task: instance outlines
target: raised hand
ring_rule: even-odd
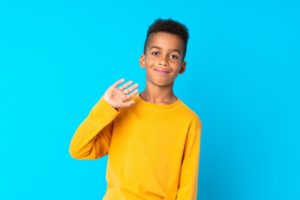
[[[108,88],[104,94],[103,97],[106,102],[116,109],[125,107],[129,107],[133,105],[135,102],[131,98],[138,94],[138,89],[137,91],[138,84],[136,84],[132,85],[133,81],[129,81],[122,85],[121,87],[117,88],[117,86],[125,81],[124,79],[120,79]]]

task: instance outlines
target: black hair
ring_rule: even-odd
[[[183,56],[182,61],[184,58],[186,53],[189,36],[188,30],[186,27],[186,26],[179,22],[171,19],[167,19],[165,20],[158,18],[160,19],[155,20],[153,24],[150,25],[147,32],[147,36],[144,45],[144,55],[146,52],[146,50],[151,34],[159,32],[164,32],[173,34],[178,36],[182,39],[183,43],[183,47],[184,53],[183,51]]]

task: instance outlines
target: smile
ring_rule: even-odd
[[[167,74],[171,72],[167,70],[157,69],[153,68],[153,70],[161,74]]]

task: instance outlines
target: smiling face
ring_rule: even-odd
[[[179,36],[173,34],[162,32],[158,32],[156,33],[152,33],[149,40],[145,53],[141,56],[140,61],[140,65],[146,69],[146,74],[147,84],[153,84],[161,87],[168,86],[172,86],[176,78],[179,73],[183,73],[185,69],[186,63],[183,59],[184,53],[183,42]]]

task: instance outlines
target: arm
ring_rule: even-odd
[[[119,112],[119,108],[130,107],[135,103],[131,98],[139,92],[136,89],[138,85],[136,84],[131,87],[132,81],[127,82],[119,88],[116,87],[121,83],[124,82],[124,79],[120,79],[111,86],[110,86],[101,99],[97,103],[91,111],[88,116],[81,124],[77,129],[72,139],[69,149],[70,154],[73,158],[82,159],[96,159],[103,156],[107,154],[109,150],[114,122],[113,121],[120,111]]]
[[[181,168],[179,184],[179,186],[176,200],[196,200],[197,198],[198,182],[200,151],[200,147],[201,133],[202,127],[199,118],[197,118],[191,122],[188,132],[187,138],[186,140],[182,163]]]
[[[69,149],[69,151],[72,157],[78,159],[96,159],[102,157],[108,153],[110,144],[113,127],[113,122],[114,118],[118,115],[119,111],[110,106],[102,97],[93,108],[86,119],[83,121],[77,129],[72,139]]]

